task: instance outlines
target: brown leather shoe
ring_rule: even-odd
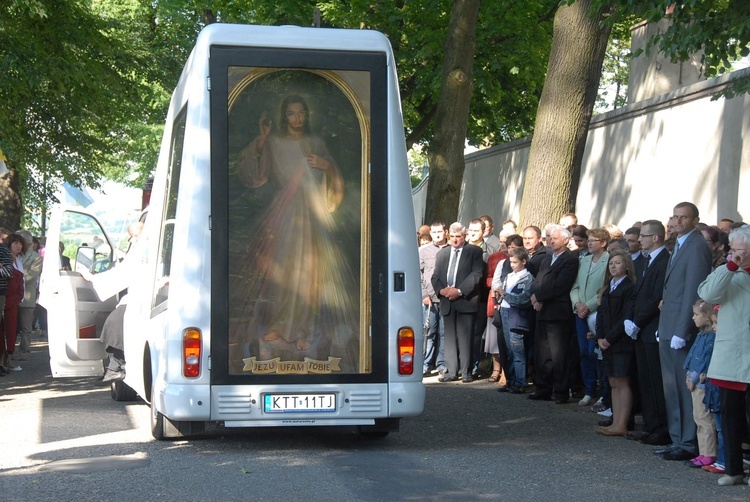
[[[643,444],[655,446],[665,446],[671,444],[671,439],[669,434],[665,433],[656,432],[639,441]]]
[[[626,435],[626,439],[636,441],[640,441],[652,435],[648,432],[644,431],[631,431]]]

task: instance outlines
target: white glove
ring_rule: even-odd
[[[590,332],[595,333],[596,331],[596,325],[597,313],[598,312],[594,311],[586,318],[587,325]]]
[[[686,344],[685,340],[677,336],[673,336],[671,340],[670,347],[673,349],[680,349],[684,348]]]
[[[634,340],[636,340],[639,332],[641,329],[630,320],[626,319],[624,322],[624,327],[626,334]]]

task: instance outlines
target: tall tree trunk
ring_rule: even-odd
[[[571,5],[564,5],[559,8],[554,18],[553,37],[547,73],[537,113],[525,181],[520,214],[521,225],[543,225],[549,222],[557,222],[563,213],[574,211],[582,161],[591,117],[596,98],[606,46],[611,28],[608,24],[600,25],[606,11],[590,12],[591,0],[579,0]]]
[[[9,171],[6,175],[0,176],[0,227],[4,228],[12,232],[21,228],[21,206],[20,187],[18,171],[12,167],[12,161],[7,162]]]
[[[435,134],[428,153],[430,168],[429,182],[426,205],[425,220],[428,224],[433,221],[440,220],[449,225],[456,220],[464,168],[464,153],[468,116],[473,84],[473,62],[475,51],[475,36],[480,0],[453,0],[452,5],[448,33],[446,38],[442,80],[435,118]]]

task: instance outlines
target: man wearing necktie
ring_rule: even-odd
[[[471,336],[479,302],[479,288],[484,270],[483,252],[481,248],[466,243],[466,228],[459,222],[454,222],[449,229],[449,245],[438,252],[434,271],[431,281],[440,301],[440,310],[445,322],[445,362],[446,370],[438,380],[442,382],[456,380],[460,371],[463,382],[471,382],[470,364],[472,359],[471,348]]]
[[[692,318],[692,306],[698,297],[697,288],[712,270],[712,253],[696,226],[699,221],[698,207],[689,202],[683,202],[675,206],[672,219],[677,236],[677,241],[666,271],[658,330],[660,358],[669,432],[672,443],[667,447],[654,452],[669,460],[687,460],[697,456],[696,437],[696,425],[693,419],[691,395],[684,382],[685,372],[683,365],[697,330]]]
[[[629,436],[646,444],[663,446],[672,443],[669,435],[657,333],[660,316],[659,306],[662,299],[666,271],[670,260],[670,256],[664,245],[665,239],[665,229],[663,224],[656,220],[647,220],[642,225],[639,235],[639,241],[643,253],[645,265],[641,274],[637,276],[635,305],[632,319],[625,320],[625,331],[635,342],[634,346],[644,428],[640,431],[629,433]]]

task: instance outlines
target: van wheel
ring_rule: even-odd
[[[172,440],[203,435],[205,431],[205,423],[197,421],[173,421],[166,417],[156,409],[154,395],[154,389],[152,385],[150,404],[151,410],[150,417],[150,421],[152,436],[157,440]]]
[[[137,393],[130,387],[122,381],[120,380],[111,382],[111,387],[110,391],[111,397],[114,401],[119,402],[127,402],[136,401],[138,397]]]
[[[389,431],[385,430],[368,430],[363,427],[365,426],[358,426],[358,430],[361,436],[368,438],[378,439],[387,437],[389,435]]]
[[[165,417],[161,413],[156,410],[153,387],[152,387],[150,399],[150,423],[152,435],[156,440],[163,440],[168,439],[164,433],[164,423]]]
[[[389,418],[385,419],[376,419],[374,425],[363,425],[357,426],[359,432],[363,437],[372,438],[384,438],[388,436],[389,432],[393,431],[396,432],[399,430],[400,420],[397,418]]]

